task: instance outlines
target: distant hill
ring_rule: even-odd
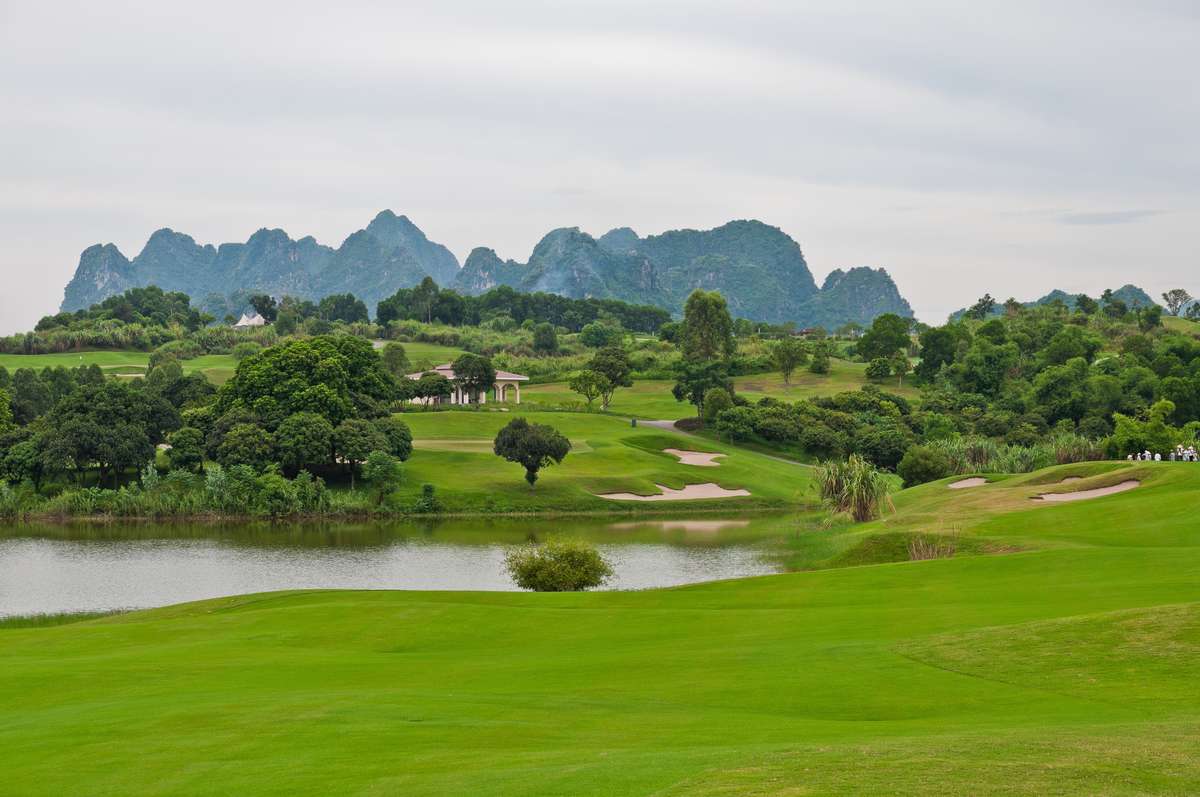
[[[1142,289],[1131,284],[1127,284],[1113,291],[1113,297],[1124,302],[1128,308],[1133,309],[1150,306],[1156,304],[1152,298]],[[1077,293],[1071,294],[1059,289],[1055,289],[1040,298],[1032,301],[1022,302],[1022,306],[1027,308],[1046,305],[1060,300],[1070,309],[1074,309]],[[997,299],[997,303],[992,312],[993,317],[1004,314],[1003,299]],[[950,321],[956,321],[962,318],[969,308],[961,308],[950,315]],[[1099,295],[1091,297],[1099,300]]]
[[[474,249],[453,286],[462,292],[474,295],[503,284],[525,292],[542,291],[578,298],[590,296],[648,303],[679,312],[688,294],[697,288],[721,291],[735,316],[776,323],[793,321],[802,326],[836,326],[851,321],[867,324],[877,315],[888,312],[911,316],[913,312],[885,271],[860,268],[831,274],[823,288],[818,289],[797,242],[775,227],[754,220],[730,222],[712,230],[678,230],[642,238],[629,228],[616,228],[596,239],[574,227],[551,231],[537,244],[527,263],[501,259],[491,249]]]
[[[66,288],[61,310],[68,311],[86,308],[126,289],[154,284],[166,290],[183,291],[198,301],[211,294],[228,295],[234,292],[260,292],[316,299],[335,293],[352,292],[371,307],[400,288],[415,285],[428,274],[442,284],[451,284],[460,268],[457,258],[444,246],[430,241],[409,219],[386,210],[378,214],[367,227],[352,234],[336,249],[317,243],[311,236],[294,240],[281,229],[259,229],[244,243],[226,243],[217,247],[197,244],[190,236],[164,228],[154,233],[138,255],[129,261],[113,244],[92,246],[83,252],[74,276]]]
[[[526,292],[545,292],[573,298],[612,298],[680,312],[687,295],[696,288],[721,291],[734,315],[765,322],[834,327],[850,321],[867,324],[877,315],[889,312],[911,317],[912,311],[884,269],[857,268],[832,272],[819,290],[797,243],[778,228],[753,220],[733,221],[711,230],[676,230],[642,238],[629,228],[614,229],[597,239],[575,228],[555,229],[542,238],[525,263],[500,259],[491,248],[473,249],[462,268],[448,248],[429,240],[409,219],[386,210],[334,249],[306,236],[296,241],[281,229],[260,229],[245,242],[202,246],[185,234],[164,228],[154,233],[132,261],[111,244],[93,246],[83,252],[75,274],[66,288],[61,310],[83,309],[130,288],[151,285],[187,293],[205,309],[226,308],[225,298],[258,292],[315,299],[334,293],[353,292],[371,308],[400,288],[414,286],[428,274],[439,284],[475,296],[501,284]]]

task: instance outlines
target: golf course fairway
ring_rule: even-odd
[[[312,591],[239,596],[47,627],[0,627],[0,792],[12,794],[472,794],[668,795],[949,794],[1196,794],[1200,787],[1200,464],[1068,466],[961,490],[947,490],[949,479],[901,492],[883,520],[838,531],[813,531],[851,552],[875,539],[925,533],[958,541],[959,556],[825,569],[656,591],[555,594]],[[1029,500],[1043,491],[1095,489],[1134,478],[1140,486],[1119,494],[1058,505]]]

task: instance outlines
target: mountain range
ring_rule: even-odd
[[[130,261],[112,243],[86,248],[64,295],[62,311],[79,310],[130,288],[154,284],[166,290],[184,291],[205,307],[219,305],[232,293],[261,292],[315,299],[334,293],[352,292],[373,308],[382,299],[429,276],[440,285],[474,296],[503,284],[525,292],[541,291],[576,298],[614,298],[680,312],[687,295],[696,288],[721,291],[735,316],[766,322],[832,327],[851,321],[865,324],[886,311],[910,317],[913,311],[885,270],[866,268],[833,271],[818,288],[798,244],[780,229],[754,220],[733,221],[711,230],[676,230],[642,238],[630,228],[617,228],[596,238],[575,228],[557,228],[543,237],[525,263],[500,259],[493,249],[475,248],[461,267],[450,249],[431,241],[407,217],[385,210],[335,249],[307,237],[295,241],[281,229],[259,229],[244,243],[200,245],[188,235],[164,228],[154,233],[138,255]]]
[[[1152,298],[1142,289],[1131,284],[1127,284],[1113,291],[1113,298],[1122,301],[1130,309],[1138,309],[1156,304]],[[1074,309],[1077,293],[1072,294],[1060,289],[1055,289],[1038,299],[1021,303],[1022,307],[1029,308],[1050,304],[1060,300],[1067,308]],[[1004,306],[1002,301],[997,301],[991,312],[992,316],[1001,316],[1004,312]],[[960,319],[967,313],[969,308],[961,308],[950,315],[950,321],[956,321]],[[1091,298],[1100,299],[1098,295]]]

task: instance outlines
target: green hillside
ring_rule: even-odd
[[[9,793],[525,794],[790,795],[803,794],[1188,794],[1200,791],[1200,759],[1194,755],[1200,712],[1200,528],[1194,516],[1200,465],[1121,466],[1071,466],[965,490],[934,483],[898,495],[896,515],[833,535],[850,547],[882,534],[940,531],[987,545],[988,555],[823,570],[647,592],[546,594],[315,591],[243,596],[43,628],[1,628],[0,759]],[[1087,488],[1133,477],[1143,485],[1120,495],[1057,505],[1033,504],[1031,494]]]

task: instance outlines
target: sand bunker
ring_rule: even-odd
[[[706,467],[717,467],[721,464],[714,460],[718,457],[726,456],[720,453],[711,453],[692,451],[687,451],[674,448],[665,448],[664,452],[678,457],[681,463],[691,465]]]
[[[1127,491],[1140,486],[1140,480],[1128,480],[1118,484],[1106,487],[1063,493],[1049,493],[1036,496],[1033,500],[1056,502],[1073,501],[1094,498]]]
[[[613,500],[648,501],[669,501],[740,497],[749,496],[750,492],[744,489],[728,490],[714,483],[690,484],[679,490],[675,490],[662,485],[656,485],[661,492],[660,494],[646,496],[629,493],[619,493],[599,494],[598,497]]]
[[[961,489],[981,486],[987,484],[987,479],[980,477],[973,477],[954,482],[947,485],[949,489]]]

